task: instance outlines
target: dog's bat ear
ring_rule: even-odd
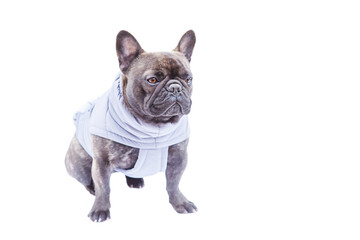
[[[124,74],[129,68],[129,67],[133,60],[137,58],[140,54],[144,52],[137,40],[128,32],[123,30],[118,33],[116,40],[116,49],[119,62],[120,69]]]
[[[189,30],[183,35],[174,51],[177,51],[183,53],[190,63],[193,50],[196,40],[195,34],[193,30]]]

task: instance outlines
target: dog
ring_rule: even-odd
[[[107,92],[74,115],[74,120],[76,127],[76,133],[71,142],[65,158],[65,164],[68,173],[85,186],[88,191],[96,197],[88,217],[93,221],[100,222],[110,219],[110,190],[109,183],[112,172],[122,172],[126,177],[127,185],[132,188],[141,188],[145,186],[143,178],[165,170],[166,180],[166,187],[169,197],[169,202],[178,213],[194,213],[198,208],[179,191],[179,182],[187,164],[187,148],[189,136],[188,116],[192,103],[191,98],[193,78],[190,68],[191,57],[196,40],[194,31],[190,30],[183,35],[175,49],[170,52],[145,52],[135,38],[128,31],[119,31],[116,40],[116,50],[121,71]]]

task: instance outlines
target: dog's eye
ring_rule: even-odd
[[[185,81],[187,84],[191,84],[192,80],[192,77],[188,77]]]
[[[154,77],[150,77],[152,78],[148,78],[147,81],[149,83],[153,85],[157,83],[159,81]]]

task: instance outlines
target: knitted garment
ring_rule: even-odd
[[[90,102],[74,115],[74,121],[76,128],[76,135],[79,142],[89,155],[93,157],[91,135],[95,135],[132,147],[140,149],[137,161],[134,168],[128,170],[116,169],[116,171],[122,172],[127,176],[135,178],[140,178],[151,175],[165,170],[167,165],[168,151],[169,146],[182,142],[188,138],[190,133],[187,116],[183,116],[176,124],[169,123],[157,126],[146,123],[134,117],[125,106],[122,94],[122,90],[121,73],[116,78],[111,88],[104,94],[93,102]]]

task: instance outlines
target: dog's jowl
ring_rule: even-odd
[[[88,216],[94,221],[104,221],[110,218],[110,189],[109,184],[112,172],[121,172],[125,175],[128,186],[134,188],[141,188],[145,186],[143,178],[165,170],[166,180],[166,186],[170,202],[178,213],[192,213],[198,210],[196,206],[185,197],[179,190],[179,183],[187,162],[187,148],[189,136],[189,128],[187,115],[190,111],[193,76],[189,66],[196,39],[194,32],[190,30],[183,35],[175,49],[170,52],[162,52],[150,53],[143,50],[137,40],[128,32],[122,31],[117,35],[116,48],[120,68],[120,72],[108,91],[74,115],[74,120],[76,127],[76,133],[72,140],[65,159],[66,167],[69,174],[83,184],[88,191],[95,196],[94,204]]]

